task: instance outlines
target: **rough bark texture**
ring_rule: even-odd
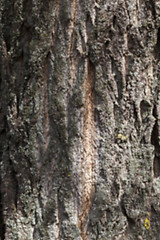
[[[160,219],[160,89],[160,2],[155,0],[46,0],[0,0],[0,169],[0,240],[50,240],[141,240],[145,239],[160,240]]]

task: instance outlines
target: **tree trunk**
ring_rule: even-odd
[[[159,239],[160,219],[160,86],[159,80],[160,54],[160,4],[158,0],[91,0],[48,0],[44,1],[36,0],[0,0],[0,7],[0,169],[0,240],[49,240],[125,240]]]

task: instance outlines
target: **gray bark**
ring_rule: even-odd
[[[49,240],[129,240],[146,239],[159,240],[160,218],[160,86],[160,76],[159,72],[160,62],[160,4],[158,0],[86,0],[82,1],[74,0],[48,0],[44,1],[36,0],[0,0],[0,240]]]

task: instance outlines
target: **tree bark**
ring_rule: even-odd
[[[94,0],[51,0],[0,0],[0,7],[0,240],[49,240],[124,240],[159,239],[160,219],[160,87],[159,81],[160,53],[160,4],[158,0],[116,0],[112,1]]]

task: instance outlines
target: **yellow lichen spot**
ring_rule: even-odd
[[[122,137],[122,134],[119,133],[117,136],[117,138],[122,139],[123,135]]]
[[[147,215],[150,216],[150,212],[147,212]]]
[[[121,137],[122,142],[123,141],[126,141],[127,139],[127,135],[126,137],[125,135]]]
[[[122,143],[127,141],[127,136],[125,135],[123,135],[120,133],[119,132],[116,138],[119,142],[119,139]]]
[[[147,218],[146,217],[144,225],[146,229],[149,229],[150,227],[150,220]]]
[[[68,178],[69,177],[72,175],[68,174]]]

